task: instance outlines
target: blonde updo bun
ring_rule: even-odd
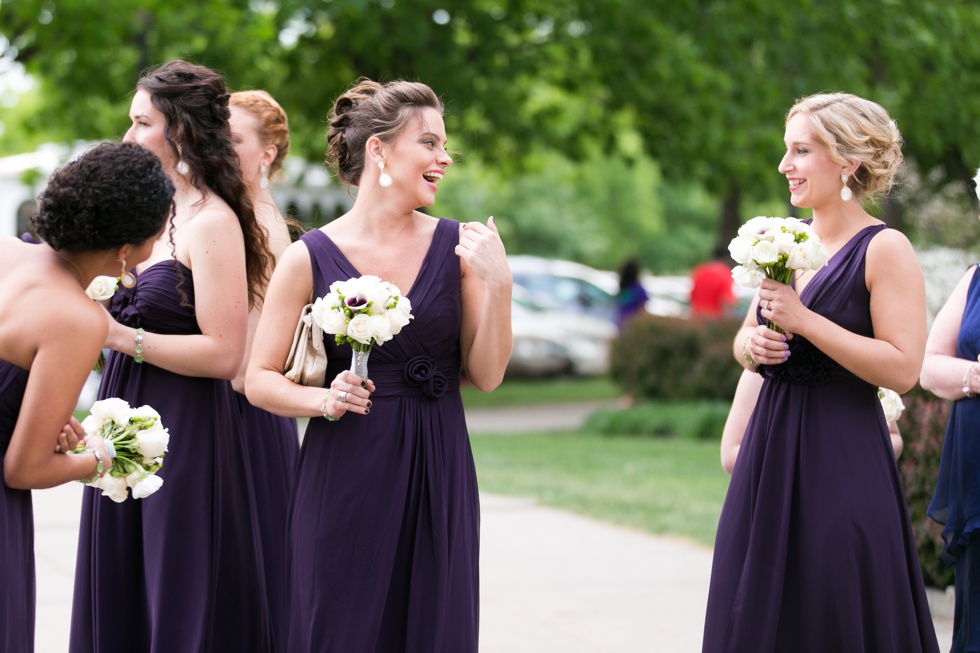
[[[832,160],[843,166],[851,162],[859,162],[858,168],[847,184],[858,198],[874,196],[888,192],[894,184],[895,177],[903,162],[902,138],[895,122],[883,107],[872,101],[847,93],[813,94],[800,100],[792,107],[787,115],[787,122],[797,114],[805,114],[816,140],[828,148]]]

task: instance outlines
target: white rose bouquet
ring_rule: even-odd
[[[769,278],[785,284],[790,283],[794,270],[815,270],[827,265],[829,258],[826,249],[809,225],[795,218],[785,218],[758,216],[743,224],[729,246],[729,252],[737,264],[732,271],[733,280],[740,285],[751,288],[758,288],[763,278]],[[783,331],[769,320],[768,325],[772,330]]]
[[[900,395],[893,390],[882,387],[878,387],[878,396],[883,409],[884,414],[887,424],[899,419],[905,407]]]
[[[363,378],[367,378],[367,360],[372,346],[376,344],[380,346],[399,333],[404,326],[414,317],[411,313],[411,303],[396,286],[373,275],[365,275],[360,277],[332,283],[327,295],[314,301],[311,313],[315,323],[327,333],[334,335],[336,344],[350,344],[353,350],[351,370]]]
[[[115,450],[112,466],[108,473],[90,484],[102,490],[102,495],[121,503],[127,499],[127,489],[131,489],[133,499],[145,498],[160,489],[164,481],[155,474],[161,468],[169,443],[169,432],[162,425],[160,416],[153,408],[145,405],[134,409],[125,401],[115,397],[94,402],[88,417],[82,421],[82,426],[88,434],[101,436],[113,446]],[[83,453],[86,445],[78,445],[74,453]]]
[[[85,292],[88,297],[95,301],[104,301],[110,299],[118,289],[118,285],[119,279],[116,277],[101,275],[95,277],[89,285]],[[94,371],[101,371],[104,367],[106,361],[104,353],[100,352],[99,357],[94,367]]]

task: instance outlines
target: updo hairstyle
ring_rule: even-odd
[[[800,112],[805,115],[817,141],[827,147],[833,161],[843,166],[855,161],[860,164],[847,184],[857,197],[872,197],[879,193],[885,193],[893,186],[895,176],[903,160],[901,149],[902,138],[894,121],[883,107],[874,102],[851,94],[841,93],[811,95],[798,101],[787,114],[787,121]]]
[[[270,165],[269,176],[273,175],[281,169],[290,147],[288,119],[286,113],[275,99],[268,92],[261,90],[247,90],[232,93],[230,97],[230,104],[243,109],[255,118],[257,122],[259,139],[263,145],[274,145],[277,149],[277,154]]]
[[[351,186],[357,186],[365,165],[365,146],[368,139],[374,135],[387,144],[393,142],[409,122],[426,108],[436,109],[442,115],[444,111],[443,104],[430,87],[421,83],[398,80],[383,84],[362,77],[336,100],[328,116],[330,126],[328,130],[326,161],[329,166],[336,169],[340,181]]]
[[[103,251],[129,244],[138,246],[159,234],[173,210],[174,186],[156,155],[134,144],[116,143],[102,143],[56,170],[38,197],[38,210],[31,220],[38,236],[54,249],[75,253]]]

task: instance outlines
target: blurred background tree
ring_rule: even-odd
[[[971,179],[980,157],[980,80],[973,73],[980,62],[980,5],[959,0],[800,0],[794,3],[715,0],[207,0],[0,0],[0,70],[21,64],[36,84],[22,96],[2,99],[0,154],[20,152],[43,141],[118,138],[125,132],[131,91],[141,70],[175,57],[196,61],[222,72],[232,89],[264,87],[281,101],[290,115],[295,153],[313,162],[323,157],[326,114],[333,98],[358,77],[416,79],[432,85],[448,104],[447,128],[458,165],[445,180],[433,213],[469,220],[496,214],[506,232],[509,251],[573,258],[598,267],[612,268],[627,254],[637,254],[647,270],[680,274],[730,238],[739,224],[755,214],[787,214],[785,181],[777,172],[785,113],[797,97],[820,91],[850,91],[879,101],[892,113],[904,135],[909,168],[901,194],[877,208],[881,216],[919,241],[948,245],[976,242],[978,231]]]

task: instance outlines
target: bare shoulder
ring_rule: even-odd
[[[911,265],[918,269],[918,262],[913,248],[907,236],[899,230],[891,228],[881,230],[873,236],[867,247],[867,265],[875,267],[879,266],[888,267],[899,265]]]

